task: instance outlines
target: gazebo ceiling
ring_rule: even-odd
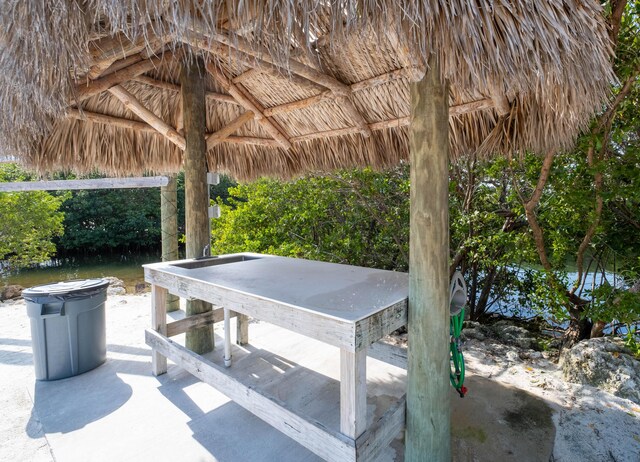
[[[600,6],[596,1],[533,2],[485,1],[343,1],[142,2],[88,1],[83,9],[73,0],[46,2],[6,2],[0,9],[0,76],[0,103],[4,115],[0,122],[0,150],[40,170],[101,171],[115,175],[179,171],[183,148],[179,75],[181,61],[201,57],[206,63],[208,155],[209,170],[226,172],[243,180],[262,175],[291,176],[302,172],[357,165],[388,166],[408,157],[409,83],[422,78],[428,53],[437,53],[450,86],[451,152],[453,156],[567,149],[607,97],[612,78],[609,45]]]

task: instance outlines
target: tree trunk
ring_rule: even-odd
[[[451,458],[450,437],[450,398],[452,391],[449,384],[449,290],[448,184],[449,125],[448,120],[448,87],[441,77],[437,58],[432,56],[429,61],[429,70],[421,82],[411,83],[411,122],[409,132],[411,175],[410,206],[410,246],[408,344],[407,425],[405,461],[449,462]]]
[[[203,255],[203,250],[210,242],[208,210],[209,200],[207,178],[205,128],[205,110],[204,65],[200,59],[191,58],[184,62],[180,75],[183,106],[183,119],[186,148],[184,154],[185,188],[186,258],[195,258]],[[213,348],[213,327],[209,325],[188,331],[186,335],[186,347],[199,354],[210,352]],[[211,310],[210,304],[197,300],[187,301],[186,316],[197,314]]]
[[[168,175],[169,183],[165,186],[161,187],[161,220],[162,252],[162,261],[178,260],[177,212],[177,195],[176,174]],[[172,294],[167,294],[166,301],[166,307],[168,313],[179,309],[179,297]]]
[[[582,316],[584,309],[580,306],[576,306],[569,309],[570,319],[569,327],[566,330],[562,339],[562,348],[570,348],[580,341],[586,339],[590,338],[593,323],[589,319]]]

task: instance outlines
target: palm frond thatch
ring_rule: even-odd
[[[80,94],[100,79],[156,58],[144,72],[118,83],[158,117],[175,129],[179,124],[179,61],[200,56],[214,65],[262,110],[274,111],[266,117],[292,148],[287,149],[272,139],[273,130],[256,118],[208,151],[209,168],[246,180],[261,175],[291,176],[307,171],[359,165],[389,166],[408,156],[409,83],[425,72],[426,55],[438,54],[443,74],[450,86],[452,156],[567,149],[607,98],[612,78],[610,49],[600,5],[596,1],[382,0],[346,0],[341,2],[309,0],[247,0],[235,2],[123,2],[114,0],[26,2],[11,0],[0,5],[0,150],[42,171],[62,169],[86,172],[96,169],[116,175],[177,171],[182,163],[182,149],[149,127],[106,90],[84,99]],[[212,134],[248,110],[227,96],[227,88],[207,74],[207,88],[212,94],[207,103],[207,130]],[[68,116],[73,110],[137,122],[134,128]],[[316,82],[292,63],[325,76]],[[283,105],[304,101],[314,103],[283,111]]]

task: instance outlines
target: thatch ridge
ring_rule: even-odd
[[[336,2],[309,0],[245,0],[241,2],[123,2],[115,0],[89,0],[82,9],[76,1],[22,2],[15,0],[0,5],[0,105],[4,115],[0,120],[0,151],[18,157],[41,171],[71,168],[79,172],[98,169],[111,174],[138,174],[146,171],[165,172],[179,170],[183,156],[179,148],[156,133],[64,118],[68,105],[76,103],[74,89],[102,71],[96,58],[101,54],[100,44],[112,36],[146,45],[145,56],[160,55],[166,48],[190,56],[197,54],[216,63],[230,79],[244,74],[258,56],[283,67],[275,73],[263,64],[263,72],[250,75],[240,84],[261,107],[269,108],[322,94],[322,87],[286,80],[291,58],[329,76],[346,86],[395,71],[407,70],[406,75],[352,93],[346,100],[332,96],[307,107],[269,117],[294,141],[291,152],[279,147],[223,142],[208,151],[209,167],[246,180],[261,175],[293,176],[310,169],[319,170],[358,165],[387,166],[407,157],[406,119],[409,114],[409,81],[424,69],[425,55],[438,53],[451,89],[450,105],[458,105],[489,98],[502,98],[507,111],[492,108],[451,117],[451,152],[455,157],[477,151],[480,155],[567,149],[607,98],[612,79],[611,50],[598,1],[551,1],[527,2],[476,0],[469,1],[347,0]],[[176,127],[179,104],[178,93],[131,80],[122,85],[169,125]],[[84,110],[131,120],[139,120],[107,92],[89,98],[80,105]],[[208,99],[208,132],[215,132],[245,111],[240,105]],[[195,38],[225,38],[226,43],[243,50],[214,54],[188,45]],[[169,83],[178,84],[177,61],[164,60],[144,75]],[[234,136],[267,139],[271,136],[257,120],[238,128]],[[354,127],[354,110],[372,127],[372,136],[365,138]],[[221,84],[207,75],[207,87],[211,92],[226,93]],[[328,131],[343,136],[307,138],[308,134]],[[123,45],[122,59],[132,59],[142,46],[127,54]],[[397,126],[384,128],[384,122],[399,119]]]

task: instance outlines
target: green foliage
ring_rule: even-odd
[[[94,252],[100,250],[126,250],[155,247],[160,244],[160,195],[158,187],[147,189],[87,190],[73,191],[70,198],[63,205],[65,233],[59,241],[59,247],[66,252]]]
[[[45,261],[57,250],[52,238],[59,236],[64,232],[62,224],[64,216],[59,210],[62,203],[67,199],[67,195],[54,196],[42,191],[31,192],[0,193],[0,260],[6,260],[9,266],[21,267]],[[15,165],[11,164],[0,164],[0,182],[23,181],[30,179],[28,174]]]
[[[249,251],[307,258],[381,268],[406,270],[408,266],[408,167],[403,165],[383,174],[370,169],[345,171],[329,176],[311,176],[291,182],[282,182],[265,179],[231,188],[228,201],[218,200],[222,210],[222,217],[212,222],[212,253]]]

